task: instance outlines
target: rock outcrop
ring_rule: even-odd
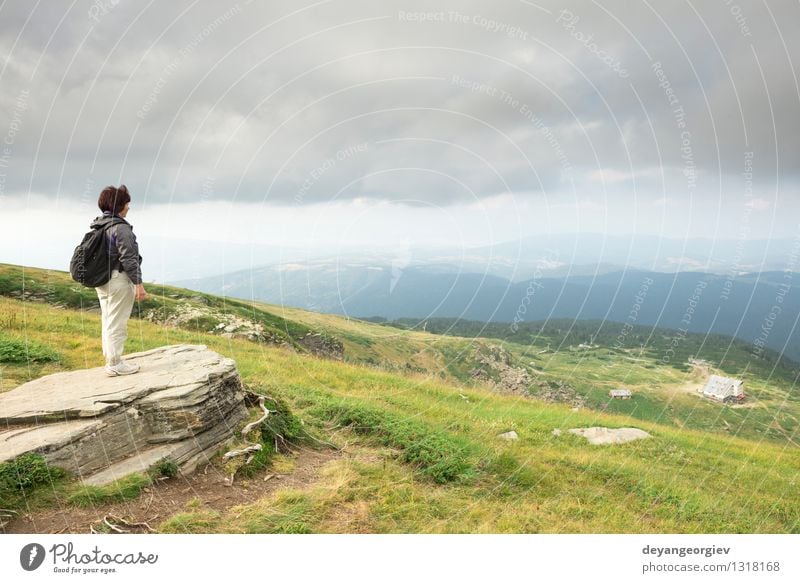
[[[264,325],[260,322],[228,313],[208,306],[209,300],[200,296],[192,296],[193,302],[187,301],[179,301],[173,306],[168,306],[163,305],[144,311],[142,315],[143,319],[166,326],[190,329],[199,329],[209,333],[231,338],[244,338],[252,341],[270,343],[277,343],[281,340],[265,329]]]
[[[547,381],[539,381],[534,383],[531,388],[531,393],[538,398],[549,403],[567,403],[574,407],[582,407],[586,406],[586,398],[568,383],[562,380],[551,380]]]
[[[338,360],[342,360],[344,355],[344,347],[341,341],[326,334],[318,332],[309,332],[298,340],[298,344],[302,346],[316,356]]]
[[[530,396],[528,389],[531,383],[531,378],[526,368],[514,366],[511,354],[501,346],[492,344],[488,345],[479,344],[474,350],[474,359],[483,366],[470,370],[472,377],[488,383],[498,392]]]
[[[51,464],[77,474],[85,483],[97,485],[110,482],[134,471],[144,471],[161,459],[168,458],[178,464],[183,472],[190,472],[232,438],[240,422],[247,417],[242,384],[234,361],[208,349],[205,345],[180,344],[125,355],[125,359],[140,366],[139,373],[109,378],[102,367],[52,374],[24,384],[0,396],[0,463],[26,453],[39,453]]]

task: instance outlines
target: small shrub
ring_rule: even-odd
[[[37,487],[45,484],[49,485],[65,476],[66,472],[59,468],[48,466],[42,456],[37,454],[24,454],[9,462],[0,463],[0,507],[12,509],[20,504],[22,499]]]
[[[185,321],[180,327],[187,329],[203,331],[207,332],[216,331],[217,326],[222,322],[220,320],[212,315],[200,315]]]
[[[264,446],[262,449],[252,454],[252,458],[249,463],[245,463],[244,457],[235,458],[229,462],[226,467],[231,473],[235,473],[249,479],[254,476],[260,471],[269,466],[274,454],[273,446]]]
[[[151,477],[158,477],[160,476],[170,478],[177,476],[180,470],[179,466],[175,461],[168,457],[165,457],[154,464],[149,473],[150,473]]]
[[[52,348],[48,346],[35,341],[16,337],[0,332],[0,362],[7,363],[32,363],[59,362],[61,358],[58,352]]]
[[[228,471],[244,477],[252,477],[270,465],[275,454],[287,450],[290,445],[302,443],[310,445],[317,445],[311,440],[310,435],[300,422],[292,413],[285,401],[281,399],[270,398],[265,401],[265,405],[270,412],[269,416],[259,425],[260,441],[262,449],[254,453],[249,463],[245,463],[245,457],[233,458],[227,465]],[[259,407],[259,416],[264,412]]]
[[[286,402],[281,399],[270,398],[264,403],[270,411],[269,416],[260,424],[261,442],[275,453],[276,438],[279,448],[282,443],[295,443],[309,441],[309,435],[298,419],[294,416]]]

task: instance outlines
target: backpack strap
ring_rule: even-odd
[[[124,219],[117,217],[112,216],[105,224],[96,227],[96,230],[101,231],[103,235],[104,240],[104,244],[106,247],[110,247],[110,240],[108,236],[108,229],[112,226],[117,224],[128,223]]]

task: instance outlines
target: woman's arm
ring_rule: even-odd
[[[123,269],[131,280],[136,285],[141,285],[142,281],[138,243],[130,225],[126,224],[120,224],[116,226],[116,244],[119,255],[119,259]]]
[[[131,281],[135,284],[136,288],[135,293],[135,300],[140,301],[146,299],[147,293],[143,287],[141,271],[141,256],[139,255],[138,244],[135,236],[130,226],[126,224],[119,224],[116,229],[116,243],[121,265]]]

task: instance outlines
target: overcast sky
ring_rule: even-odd
[[[800,94],[797,65],[800,54],[800,3],[793,1],[630,2],[420,1],[141,2],[102,0],[68,2],[13,0],[0,5],[0,261],[66,269],[71,251],[95,215],[98,192],[107,184],[126,183],[134,196],[129,217],[146,258],[168,255],[170,236],[216,244],[323,248],[415,242],[479,245],[542,233],[580,232],[661,234],[668,237],[791,238],[800,234]]]

